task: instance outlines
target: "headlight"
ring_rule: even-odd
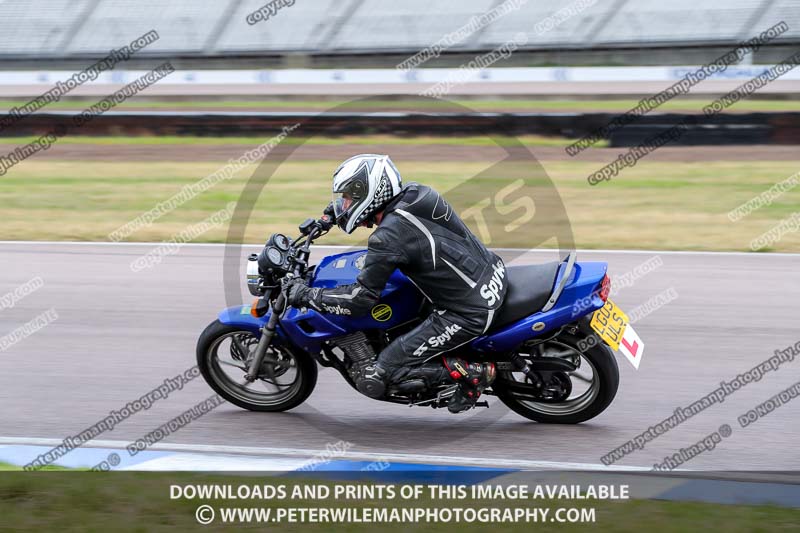
[[[264,292],[261,287],[262,277],[259,272],[258,260],[252,256],[248,259],[247,268],[247,287],[252,296],[262,296]]]

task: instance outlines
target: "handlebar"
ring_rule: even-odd
[[[307,265],[310,254],[310,246],[315,239],[322,235],[326,234],[335,224],[334,212],[332,202],[326,208],[323,215],[318,219],[309,218],[299,225],[299,229],[301,233],[296,242],[304,238],[306,239],[298,249],[298,253],[295,257],[295,263],[293,271],[294,276],[299,277],[303,275],[303,267]]]

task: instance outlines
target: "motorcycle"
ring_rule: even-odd
[[[408,277],[398,270],[393,273],[378,302],[366,316],[324,314],[308,308],[297,309],[287,305],[284,278],[301,277],[312,287],[328,288],[355,282],[363,265],[366,249],[327,256],[316,265],[309,265],[310,245],[334,226],[331,216],[325,215],[319,219],[308,219],[299,226],[300,235],[294,240],[277,233],[270,236],[261,252],[247,257],[247,288],[257,298],[252,304],[227,308],[201,333],[197,345],[197,363],[206,382],[227,401],[251,411],[286,411],[303,403],[315,388],[319,366],[334,368],[354,390],[357,377],[393,339],[416,327],[433,308]],[[497,378],[483,394],[496,396],[506,406],[528,419],[545,423],[581,423],[602,413],[614,399],[619,385],[619,369],[612,349],[619,350],[638,367],[643,346],[624,313],[608,298],[611,285],[606,262],[577,262],[574,250],[564,260],[534,265],[506,266],[508,293],[489,331],[456,351],[466,361],[494,362]],[[458,386],[450,381],[430,385],[417,378],[389,386],[381,401],[417,406],[445,407]],[[475,407],[488,407],[486,400],[476,403]]]

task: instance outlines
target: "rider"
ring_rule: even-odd
[[[295,307],[310,307],[321,312],[356,316],[366,314],[377,303],[390,275],[396,268],[404,273],[434,305],[434,311],[416,328],[392,341],[379,355],[375,364],[368,366],[355,381],[359,391],[373,398],[382,397],[388,385],[411,379],[424,379],[430,386],[450,378],[459,384],[448,404],[450,412],[460,412],[472,408],[482,392],[495,378],[494,364],[469,363],[455,356],[443,357],[443,364],[432,360],[469,342],[487,331],[506,294],[507,280],[503,261],[480,242],[439,193],[427,186],[415,183],[403,185],[398,170],[387,155],[362,154],[346,159],[333,174],[334,212],[336,222],[348,235],[360,226],[377,227],[368,239],[368,249],[361,272],[354,284],[327,289],[310,288],[297,278],[288,287],[288,303]]]

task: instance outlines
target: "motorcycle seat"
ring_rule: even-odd
[[[560,262],[555,261],[543,264],[507,266],[506,270],[508,285],[506,297],[493,322],[490,331],[496,330],[507,325],[539,311],[544,307],[553,290]]]

